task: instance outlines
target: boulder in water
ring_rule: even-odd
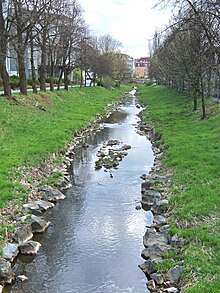
[[[14,275],[11,267],[11,263],[2,258],[0,258],[0,283],[3,284],[11,284],[14,280]]]
[[[39,242],[33,241],[30,240],[30,241],[25,242],[20,244],[18,248],[19,248],[20,253],[26,255],[33,255],[37,254],[38,251],[41,245]]]
[[[3,250],[3,258],[11,262],[14,260],[14,259],[18,254],[19,253],[18,246],[17,244],[9,243],[5,246],[4,246],[2,250]]]
[[[50,224],[51,223],[46,221],[41,217],[37,217],[39,216],[32,215],[31,218],[31,222],[32,232],[35,233],[43,233],[47,228]]]
[[[17,243],[21,243],[25,242],[29,240],[33,237],[32,229],[30,224],[26,224],[28,225],[24,225],[16,229],[16,230],[14,234],[13,238]]]

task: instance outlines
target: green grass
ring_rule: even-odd
[[[157,131],[161,136],[160,147],[165,150],[164,159],[164,164],[166,168],[173,170],[174,174],[172,182],[172,187],[170,191],[173,195],[170,200],[172,208],[172,215],[171,220],[173,224],[171,231],[173,233],[190,240],[188,245],[182,250],[181,255],[185,262],[185,277],[183,281],[184,292],[220,292],[220,212],[220,110],[217,104],[207,100],[207,113],[208,118],[204,120],[200,120],[200,109],[196,112],[192,112],[193,101],[187,96],[165,88],[157,86],[146,87],[140,86],[141,101],[148,105],[145,115],[146,121],[155,125]],[[187,283],[192,286],[184,286]]]
[[[18,184],[13,183],[13,178],[19,175],[18,167],[23,165],[28,166],[34,166],[39,165],[52,153],[64,149],[66,144],[73,138],[74,131],[82,129],[92,122],[96,115],[104,113],[104,109],[106,105],[122,97],[124,92],[129,88],[124,86],[119,89],[112,91],[100,87],[74,88],[67,92],[63,90],[52,93],[51,92],[34,94],[30,94],[26,97],[19,95],[16,96],[20,103],[19,105],[12,105],[2,97],[0,97],[0,187],[0,207],[4,206],[8,200],[25,195],[25,190]],[[35,104],[41,105],[46,111],[40,110]]]

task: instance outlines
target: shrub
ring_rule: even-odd
[[[27,84],[31,86],[32,86],[32,78],[27,78]],[[40,80],[36,79],[36,84],[39,85],[39,81]]]
[[[10,77],[10,84],[12,89],[14,89],[19,88],[20,84],[20,80],[19,76],[13,75],[11,76]]]
[[[99,85],[108,89],[112,88],[113,86],[114,88],[114,82],[112,78],[108,76],[104,77],[101,81],[98,81],[100,82],[96,84]]]
[[[152,80],[148,80],[144,82],[144,85],[149,86],[153,85],[154,82]]]

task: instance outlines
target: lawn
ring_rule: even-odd
[[[155,126],[156,130],[161,136],[160,147],[164,152],[163,160],[165,168],[173,171],[172,185],[170,189],[170,203],[172,210],[170,217],[171,226],[170,233],[176,234],[189,240],[187,245],[182,248],[179,256],[169,261],[179,263],[180,259],[184,261],[184,265],[185,269],[182,281],[183,292],[197,293],[220,292],[220,188],[220,106],[213,101],[207,100],[207,119],[201,120],[201,116],[200,109],[194,112],[192,111],[193,105],[192,98],[163,87],[157,86],[140,86],[139,89],[141,101],[148,105],[144,116],[145,121]]]
[[[53,92],[40,92],[36,94],[29,93],[27,97],[16,94],[15,96],[20,103],[17,105],[11,105],[4,97],[0,97],[0,184],[1,188],[0,193],[0,207],[4,206],[10,199],[19,198],[25,194],[25,190],[18,184],[14,184],[14,179],[18,174],[18,166],[40,166],[48,156],[54,152],[61,151],[73,138],[75,130],[80,130],[93,122],[94,117],[105,112],[104,108],[108,104],[120,98],[130,87],[122,85],[121,89],[109,90],[99,87],[73,88],[68,91],[62,90]]]

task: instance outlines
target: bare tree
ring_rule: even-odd
[[[9,16],[10,8],[10,2],[6,2],[2,0],[0,0],[0,73],[3,83],[4,90],[4,94],[8,99],[12,99],[10,82],[9,77],[6,66],[6,61],[8,45],[8,35],[10,27],[10,14]]]
[[[158,79],[162,82],[179,90],[187,90],[191,92],[194,98],[194,110],[197,110],[197,97],[200,96],[202,103],[202,118],[206,118],[205,97],[210,95],[211,91],[213,74],[218,74],[219,67],[216,61],[216,57],[218,49],[219,39],[219,19],[217,19],[217,7],[219,7],[219,1],[212,0],[208,1],[202,0],[193,1],[187,0],[177,0],[172,3],[179,6],[179,13],[170,26],[166,31],[163,41],[155,51],[153,58],[153,63],[156,68],[156,74]],[[166,1],[170,3],[171,1]]]
[[[89,36],[88,35],[86,36],[87,35],[83,36],[79,44],[79,48],[76,53],[76,62],[81,71],[81,82],[80,84],[82,87],[83,83],[83,71],[84,73],[84,86],[88,85],[87,84],[86,80],[88,79],[86,78],[90,79],[90,85],[92,84],[93,78],[92,76],[93,74],[91,70],[92,66],[92,61],[95,56],[95,50],[92,45],[92,43]]]
[[[45,6],[45,8],[39,19],[38,23],[37,23],[35,28],[37,37],[36,42],[36,43],[40,49],[40,53],[41,59],[39,68],[40,90],[45,91],[46,89],[47,66],[48,64],[48,47],[49,49],[48,43],[50,39],[50,32],[52,31],[52,35],[54,30],[49,30],[53,27],[55,26],[53,24],[56,20],[60,10],[61,12],[65,4],[61,1],[63,0],[56,1],[52,0]],[[44,5],[45,5],[47,0],[41,0],[43,4]]]
[[[26,6],[24,2],[15,0],[13,0],[14,22],[13,20],[12,27],[10,33],[11,34],[11,38],[10,38],[17,55],[18,67],[19,74],[20,80],[20,90],[22,94],[27,95],[27,85],[25,67],[25,53],[28,40],[29,40],[27,26],[28,28],[30,24],[29,21],[29,17],[27,14]]]
[[[27,95],[26,65],[25,67],[26,60],[27,48],[32,41],[36,36],[36,30],[33,35],[33,29],[41,16],[48,5],[50,0],[43,2],[40,0],[12,0],[13,6],[12,10],[13,14],[13,18],[11,27],[10,32],[10,42],[13,46],[16,52],[20,82],[20,90],[22,94]]]
[[[62,22],[61,18],[59,15],[50,25],[50,27],[47,40],[47,45],[48,49],[47,52],[48,54],[47,58],[48,62],[47,67],[47,73],[49,77],[50,87],[50,91],[54,91],[54,79],[56,66],[55,66],[58,59],[59,53],[59,39],[60,37],[59,32],[59,28]]]
[[[104,34],[106,35],[101,35],[98,40],[99,44],[99,48],[101,52],[102,55],[114,53],[119,53],[122,46],[122,43],[115,39],[110,35],[108,34]]]
[[[80,43],[83,35],[86,29],[86,26],[82,16],[82,11],[81,7],[78,2],[74,0],[71,4],[69,8],[63,16],[62,19],[62,23],[59,29],[59,53],[58,60],[60,68],[60,76],[58,86],[58,88],[63,75],[64,79],[64,86],[66,90],[68,90],[69,80],[69,76],[72,71],[78,66],[77,61],[77,51],[79,51]]]
[[[120,54],[120,50],[122,47],[122,43],[115,39],[111,36],[109,34],[103,35],[102,35],[97,38],[97,47],[100,53],[98,63],[99,61],[99,68],[97,68],[97,73],[100,79],[100,82],[102,82],[103,77],[110,76],[112,79],[113,77],[114,65],[116,64],[115,59],[117,58],[117,54]]]
[[[77,0],[10,0],[6,1],[0,0],[0,73],[3,81],[5,94],[11,99],[10,81],[6,66],[7,51],[12,49],[7,45],[10,43],[16,53],[20,82],[20,90],[22,94],[27,94],[27,63],[30,59],[33,92],[37,92],[37,77],[36,69],[38,70],[41,90],[46,91],[46,77],[50,79],[50,90],[54,90],[54,79],[55,73],[59,74],[58,89],[62,78],[64,78],[65,89],[68,90],[69,81],[69,77],[72,71],[76,68],[80,68],[81,72],[85,72],[85,79],[89,78],[94,85],[97,77],[101,78],[108,76],[121,82],[125,73],[122,69],[125,67],[124,61],[119,57],[120,49],[122,44],[109,35],[101,36],[97,38],[91,38],[84,20],[82,10]],[[40,66],[36,68],[36,54],[38,53],[37,60],[40,60]]]
[[[129,67],[128,61],[128,57],[126,54],[118,53],[117,55],[116,53],[113,62],[113,72],[112,77],[114,81],[116,86],[120,88],[120,86],[123,81],[125,82],[130,81],[131,77],[131,71]]]

